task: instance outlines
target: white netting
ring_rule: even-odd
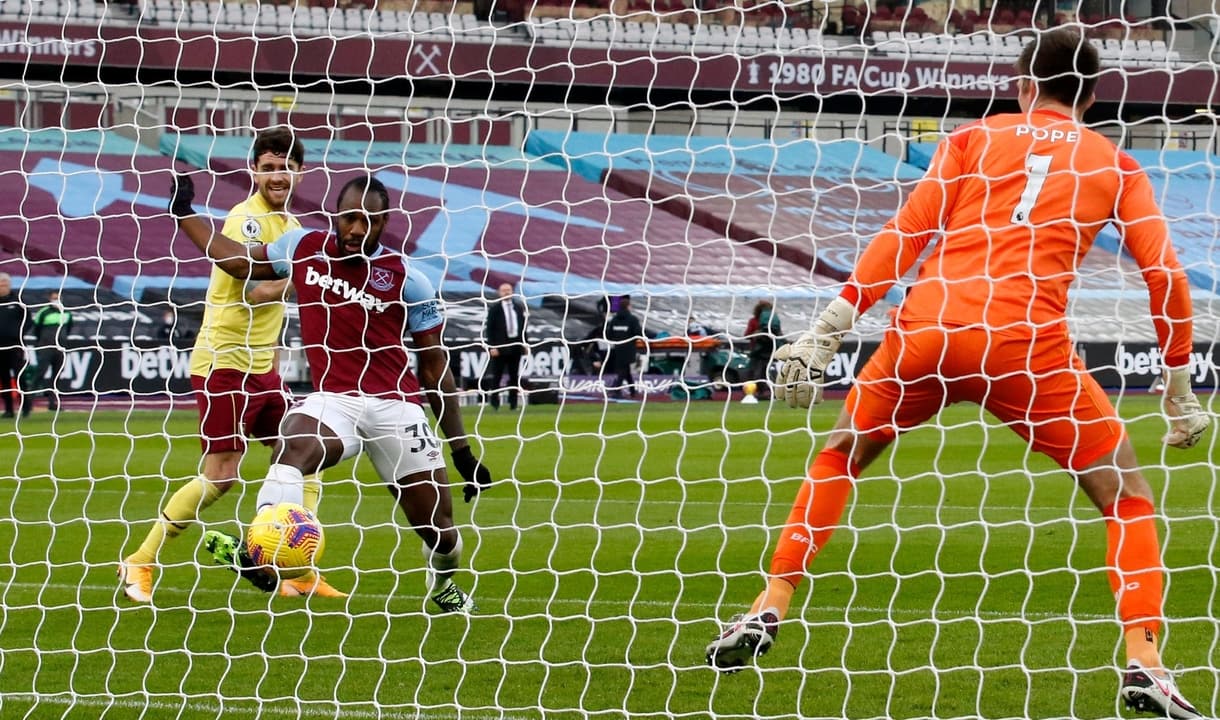
[[[1120,634],[1105,571],[1105,524],[1064,473],[973,406],[954,407],[903,438],[859,480],[850,506],[759,669],[723,676],[706,667],[703,650],[725,619],[749,607],[814,449],[824,444],[849,382],[881,339],[897,289],[864,318],[830,365],[831,401],[807,415],[766,401],[765,343],[745,332],[759,315],[763,332],[795,338],[839,291],[861,250],[921,176],[942,133],[986,114],[1016,109],[1016,57],[1048,24],[1077,23],[1104,63],[1090,122],[1148,169],[1191,283],[1196,317],[1191,373],[1209,408],[1217,338],[1215,12],[1210,3],[918,3],[697,2],[308,4],[0,0],[0,268],[32,315],[57,291],[74,320],[70,330],[24,328],[24,339],[0,341],[29,361],[20,384],[30,416],[0,423],[0,717],[1102,717],[1116,714]],[[365,459],[327,470],[319,513],[327,532],[323,570],[350,600],[266,596],[212,563],[194,526],[161,549],[151,605],[129,603],[113,575],[175,493],[201,471],[198,420],[187,365],[212,269],[166,212],[171,167],[193,172],[200,209],[216,223],[253,192],[248,170],[253,135],[283,123],[305,140],[305,167],[290,207],[306,227],[327,228],[339,186],[370,172],[390,189],[389,244],[406,250],[440,292],[467,432],[497,481],[475,504],[454,503],[466,550],[457,578],[482,607],[477,617],[438,616],[428,605],[418,540]],[[1156,496],[1167,576],[1167,660],[1184,668],[1180,686],[1205,714],[1217,706],[1215,441],[1210,433],[1189,455],[1164,452],[1155,383],[1160,361],[1140,272],[1111,231],[1101,235],[1070,297],[1071,327],[1085,363],[1114,395]],[[503,282],[527,303],[530,353],[522,362],[518,411],[479,403],[489,360],[484,326]],[[255,444],[240,467],[243,481],[202,514],[202,526],[234,532],[251,519],[268,452]],[[600,330],[626,294],[641,323],[640,355],[622,381]],[[309,390],[297,310],[290,303],[279,369],[298,394]]]

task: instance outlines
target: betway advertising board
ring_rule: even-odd
[[[66,394],[131,394],[136,396],[190,393],[189,348],[137,346],[126,342],[107,342],[68,348],[57,384],[59,391]],[[1160,349],[1149,343],[1083,343],[1077,345],[1077,350],[1092,374],[1102,386],[1112,390],[1143,389],[1153,384],[1159,376],[1161,361]],[[600,386],[569,376],[571,350],[564,341],[548,340],[536,344],[531,356],[523,361],[523,377],[554,379],[560,389],[584,393],[597,391]],[[877,347],[876,343],[846,343],[827,368],[832,389],[846,389]],[[451,352],[452,371],[462,386],[473,387],[487,365],[487,354],[481,347],[468,344]],[[1210,389],[1218,386],[1217,348],[1214,344],[1195,344],[1190,363],[1192,381],[1196,387]],[[308,375],[299,362],[300,353],[294,353],[285,367],[287,381],[307,385]],[[648,382],[640,389],[666,395],[675,380],[669,377],[667,382]]]
[[[1154,343],[1109,343],[1091,342],[1077,344],[1076,349],[1091,374],[1102,387],[1113,390],[1146,389],[1160,378],[1162,357],[1160,350]],[[846,389],[877,348],[877,343],[854,344],[845,343],[826,370],[833,389]],[[1216,388],[1218,383],[1217,345],[1196,342],[1191,355],[1190,370],[1193,384],[1200,388]]]

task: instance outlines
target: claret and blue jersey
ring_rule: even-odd
[[[409,332],[414,338],[441,331],[444,323],[443,309],[434,287],[425,275],[410,265],[407,256],[380,246],[373,255],[352,257],[339,253],[334,233],[314,230],[291,230],[266,247],[268,259],[279,276],[291,278],[297,294],[301,319],[301,330],[315,389],[331,392],[401,398],[419,402],[419,382],[409,368],[403,340]]]

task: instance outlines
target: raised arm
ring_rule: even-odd
[[[275,280],[281,277],[268,261],[266,246],[249,247],[215,231],[209,222],[197,215],[193,209],[194,189],[193,183],[188,175],[175,174],[171,190],[169,211],[177,220],[179,227],[195,245],[201,251],[213,260],[217,267],[234,277],[261,280]]]

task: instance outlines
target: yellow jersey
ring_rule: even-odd
[[[263,374],[271,371],[283,324],[284,303],[271,302],[253,306],[246,303],[245,294],[248,284],[260,282],[237,279],[214,266],[211,273],[203,320],[191,357],[190,373],[206,377],[214,369],[232,369],[253,374]],[[256,193],[248,199],[232,208],[226,219],[222,232],[225,236],[245,244],[273,242],[287,231],[301,227],[300,221],[287,213],[273,211],[260,194]]]

